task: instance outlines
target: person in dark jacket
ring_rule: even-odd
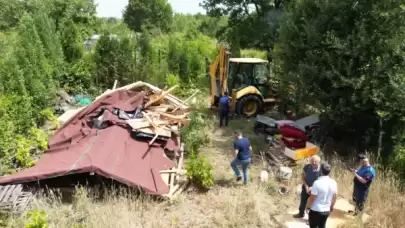
[[[365,203],[367,199],[370,187],[371,184],[374,179],[376,174],[375,169],[371,166],[369,161],[365,154],[359,154],[358,156],[358,160],[360,164],[360,168],[358,170],[350,169],[354,176],[354,179],[353,200],[355,203],[355,211],[354,213],[356,214],[363,211]]]
[[[229,118],[228,120],[230,105],[230,99],[227,91],[226,93],[225,91],[224,96],[222,96],[219,100],[219,113],[220,123],[220,127],[224,126],[228,126]]]
[[[292,217],[297,218],[304,218],[306,208],[308,199],[310,197],[311,193],[311,188],[313,184],[318,178],[320,175],[320,157],[317,155],[315,155],[310,158],[310,164],[305,165],[303,169],[303,177],[302,175],[303,182],[300,199],[299,211],[300,212]]]

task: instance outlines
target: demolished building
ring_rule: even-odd
[[[68,178],[85,173],[98,176],[117,181],[128,186],[133,186],[139,188],[152,195],[169,195],[179,187],[179,176],[182,170],[183,153],[180,140],[180,127],[188,123],[187,113],[191,110],[183,101],[169,94],[172,89],[164,91],[152,85],[142,82],[137,82],[127,86],[112,90],[108,90],[89,105],[79,110],[62,125],[49,139],[49,147],[40,158],[36,165],[11,175],[0,178],[0,185],[11,185],[24,184],[46,180],[51,181],[60,177]]]

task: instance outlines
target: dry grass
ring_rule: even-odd
[[[221,129],[211,130],[212,143],[202,151],[214,167],[216,186],[207,193],[198,193],[191,189],[172,202],[155,200],[145,196],[141,197],[126,193],[117,194],[113,193],[103,200],[98,201],[85,189],[78,191],[72,204],[61,203],[57,198],[49,197],[39,197],[34,207],[46,211],[50,227],[61,228],[83,227],[90,228],[145,227],[149,228],[158,227],[235,227],[280,227],[272,217],[298,207],[298,196],[295,192],[296,187],[300,182],[299,178],[294,179],[289,195],[281,196],[277,193],[277,185],[274,181],[264,184],[259,183],[258,179],[263,166],[259,157],[255,157],[250,173],[252,183],[247,187],[235,182],[232,171],[229,166],[232,146],[231,136],[232,130],[239,129],[250,139],[256,151],[264,149],[265,143],[263,136],[257,136],[252,133],[253,121],[239,120],[231,120],[231,126],[227,129]],[[386,173],[378,173],[376,179],[371,188],[371,193],[367,207],[367,211],[372,217],[367,227],[382,227],[386,228],[403,227],[405,219],[401,212],[404,205],[404,198],[398,190],[395,177]],[[338,163],[334,165],[333,175],[339,185],[339,193],[347,199],[351,199],[352,181],[352,175]],[[22,222],[20,218],[15,218],[9,223],[9,227],[21,227]],[[360,221],[354,219],[342,227],[360,227]],[[299,177],[299,173],[295,172],[295,177]],[[218,121],[213,117],[214,124]]]

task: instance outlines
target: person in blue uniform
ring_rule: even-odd
[[[229,113],[230,99],[228,95],[228,92],[225,92],[223,96],[219,99],[219,113],[220,123],[220,127],[224,126],[228,126],[229,118],[228,119]]]
[[[358,160],[360,164],[360,168],[358,170],[350,169],[354,176],[353,202],[354,201],[355,203],[355,211],[354,213],[356,214],[363,211],[368,195],[370,187],[371,184],[374,179],[376,174],[375,169],[371,166],[369,161],[365,154],[359,154],[358,156]]]
[[[234,134],[235,139],[236,139],[234,143],[234,153],[235,157],[233,161],[231,163],[231,167],[233,170],[236,176],[236,180],[239,181],[243,178],[242,177],[239,170],[237,166],[241,166],[242,167],[243,177],[244,184],[247,184],[249,180],[248,169],[249,166],[251,162],[251,157],[252,147],[249,140],[248,139],[243,137],[241,132],[237,130]]]

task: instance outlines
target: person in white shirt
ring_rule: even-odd
[[[322,164],[320,169],[321,175],[314,183],[311,189],[311,195],[308,200],[307,209],[309,209],[309,224],[310,228],[325,228],[327,219],[333,210],[336,201],[337,195],[337,185],[336,181],[329,177],[331,170],[331,166],[328,164]]]

